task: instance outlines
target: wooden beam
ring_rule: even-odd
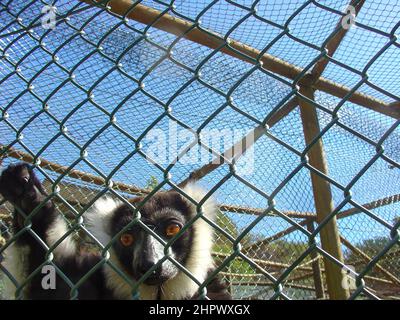
[[[255,208],[247,207],[232,205],[220,204],[219,207],[221,211],[226,211],[234,213],[243,213],[247,214],[256,215],[256,216],[264,214],[265,210],[266,209],[259,208]],[[285,212],[281,212],[291,218],[316,218],[316,215],[312,213],[291,211],[283,211]],[[275,213],[273,213],[272,211],[267,213],[267,216],[271,216],[280,217]]]
[[[266,266],[275,269],[286,269],[290,267],[290,265],[288,264],[273,261],[269,261],[250,257],[251,261],[261,266]],[[218,257],[225,258],[230,256],[230,254],[218,252],[214,252],[211,254],[215,257]],[[305,271],[312,271],[312,267],[297,266],[294,270]],[[244,259],[239,256],[235,258],[237,259],[242,260]]]
[[[343,28],[342,22],[344,17],[342,17],[338,22],[336,27],[337,31],[327,43],[325,46],[328,56],[333,57],[334,54],[347,33],[351,29],[351,25],[348,26],[348,28]],[[329,59],[326,57],[322,57],[314,66],[311,72],[311,78],[313,79],[313,83],[317,81],[321,76],[329,63]],[[349,7],[353,7],[355,11],[355,15],[357,15],[365,2],[365,0],[353,0],[349,3]]]
[[[320,223],[334,211],[333,201],[329,182],[313,172],[310,172],[318,223]],[[345,275],[342,271],[342,268],[324,256],[324,261],[326,273],[326,281],[330,299],[340,300],[349,298],[349,291],[342,286]],[[322,249],[342,263],[344,263],[343,252],[342,254],[340,239],[335,216],[333,216],[320,231],[321,244]],[[311,144],[316,136],[320,135],[320,129],[316,107],[311,103],[303,98],[299,98],[299,102],[305,140],[307,146]],[[328,172],[326,160],[324,154],[322,139],[318,139],[311,147],[308,152],[309,164],[316,169],[325,174]],[[299,89],[301,94],[311,100],[314,100],[314,89],[304,86]]]
[[[400,194],[397,194],[389,196],[367,203],[361,205],[361,206],[369,210],[388,205],[399,202],[400,200]],[[362,212],[362,210],[358,208],[352,208],[338,213],[337,217],[338,219],[342,219],[358,213]]]
[[[298,230],[297,226],[292,226],[273,235],[250,245],[250,246],[243,248],[244,251],[250,250],[256,247],[276,240]],[[400,194],[397,194],[386,197],[367,203],[360,205],[369,210],[399,202],[400,200]],[[362,212],[362,210],[356,208],[352,208],[347,210],[342,211],[337,214],[337,219],[342,219]],[[306,217],[306,220],[300,222],[299,225],[303,226],[307,224],[307,220],[314,219],[317,216],[313,213],[308,213],[311,215]],[[307,214],[306,212],[302,215]]]
[[[289,234],[298,230],[299,230],[297,226],[292,226],[279,232],[273,235],[262,240],[256,242],[242,249],[243,253],[251,253],[251,251],[255,250],[260,246],[264,245],[281,238]],[[308,223],[307,219],[306,219],[298,223],[300,226],[304,226]]]
[[[39,167],[61,174],[65,174],[66,176],[90,183],[100,186],[106,186],[106,182],[104,178],[88,173],[79,170],[73,169],[69,170],[67,166],[60,165],[60,164],[49,161],[41,157]],[[9,147],[0,144],[0,150],[6,150],[2,157],[10,157],[14,158],[30,163],[34,163],[34,157],[28,153],[20,151],[14,148]],[[129,193],[134,194],[141,194],[150,192],[149,190],[140,188],[120,182],[113,182],[113,187],[118,190]]]
[[[268,281],[236,281],[231,283],[233,284],[231,285],[254,286],[273,286],[276,284],[275,283]],[[290,283],[286,283],[282,284],[283,288],[292,288],[304,290],[315,291],[315,290],[313,287],[302,285]]]
[[[51,171],[61,174],[65,174],[66,176],[99,186],[106,186],[105,179],[101,177],[74,169],[68,170],[68,166],[63,166],[57,163],[49,161],[41,157],[39,167]],[[6,146],[0,144],[0,150],[6,150],[2,157],[10,157],[30,163],[34,163],[34,158],[28,153]],[[259,208],[244,207],[225,204],[219,204],[218,206],[221,211],[225,211],[250,214],[255,215],[259,215],[264,213],[265,209]],[[113,189],[135,195],[143,195],[148,194],[150,190],[137,187],[137,186],[126,184],[122,182],[113,181]],[[306,217],[311,218],[316,217],[313,213],[304,213],[292,211],[282,213],[293,218],[304,218]],[[69,199],[73,203],[77,202],[73,199]],[[65,194],[64,198],[68,200]]]
[[[106,3],[110,11],[118,15],[125,16],[139,22],[167,32],[213,49],[218,49],[219,51],[239,59],[253,64],[261,62],[263,68],[267,70],[293,80],[297,78],[302,72],[302,69],[267,53],[261,54],[261,51],[251,47],[243,43],[233,40],[225,41],[222,36],[210,30],[204,31],[191,22],[168,14],[164,14],[160,11],[139,3],[134,4],[131,0],[111,0]],[[396,105],[388,104],[374,97],[359,92],[355,92],[347,99],[349,101],[380,113],[399,119],[400,117],[400,108]],[[351,92],[351,89],[339,84],[320,77],[318,81],[313,84],[314,89],[326,92],[342,99]],[[80,1],[103,8],[105,6],[94,0],[80,0]]]
[[[264,125],[259,125],[239,141],[222,153],[222,157],[229,159],[230,161],[234,158],[238,158],[248,150],[259,138],[263,136],[266,130]],[[193,181],[199,180],[212,172],[221,166],[224,162],[219,159],[215,159],[202,167],[192,172],[189,177],[184,180],[178,184],[179,188],[185,186],[188,182]],[[298,105],[297,101],[297,97],[294,97],[287,102],[277,111],[273,115],[266,124],[270,129],[277,123],[285,117]]]
[[[363,258],[365,262],[369,263],[372,259],[372,258],[355,246],[351,244],[351,242],[346,239],[342,236],[340,237],[342,242],[342,243],[352,251],[362,258]],[[392,281],[395,285],[400,285],[400,280],[394,275],[387,270],[378,263],[374,265],[374,269],[375,268],[381,272],[388,280]]]

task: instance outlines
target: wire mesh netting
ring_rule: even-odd
[[[400,127],[399,42],[396,35],[400,27],[400,1],[275,1],[253,0],[117,1],[44,1],[0,0],[0,147],[3,166],[21,160],[34,164],[58,209],[78,232],[83,248],[94,244],[80,228],[87,206],[104,193],[127,198],[154,190],[176,188],[190,177],[212,193],[219,207],[213,254],[219,275],[228,283],[230,292],[235,299],[308,299],[335,298],[335,289],[329,282],[334,264],[350,286],[339,284],[345,297],[400,299],[400,256],[399,237]],[[3,200],[0,209],[0,254],[14,238],[11,228],[12,206]],[[49,5],[56,7],[54,28],[43,27],[49,21],[43,8]],[[229,148],[250,134],[251,144],[237,153]],[[322,234],[336,229],[337,237],[328,237],[330,244]],[[153,149],[157,139],[163,143],[161,149]],[[307,117],[307,110],[315,111],[315,119]],[[314,119],[315,131],[307,131]],[[210,163],[222,155],[225,161]]]

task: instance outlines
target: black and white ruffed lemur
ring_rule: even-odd
[[[47,195],[31,166],[25,163],[7,166],[0,176],[0,194],[27,216],[41,203],[40,209],[32,217],[30,229],[50,248],[69,231],[66,221],[56,210],[51,200],[44,202]],[[111,261],[135,282],[142,276],[164,256],[164,245],[139,226],[134,223],[131,228],[118,237],[109,250]],[[140,209],[141,221],[168,242],[196,213],[196,208],[193,203],[175,191],[156,192]],[[201,284],[213,270],[213,260],[211,254],[213,239],[213,228],[202,218],[195,221],[171,246],[172,251],[171,256],[193,274]],[[139,287],[139,299],[195,299],[199,297],[199,286],[167,258]],[[124,202],[107,197],[101,197],[84,214],[84,225],[104,247],[118,233],[134,219],[131,207]],[[4,258],[2,264],[20,285],[35,270],[46,261],[46,249],[27,228],[3,252]],[[130,299],[132,295],[132,287],[106,263],[97,268],[78,288],[78,299]],[[52,251],[54,264],[75,284],[102,260],[100,254],[80,252],[71,234],[61,242]],[[57,273],[56,282],[56,289],[42,289],[43,274],[38,271],[23,289],[23,297],[29,299],[69,299],[71,295],[71,287]],[[221,281],[215,278],[207,285],[207,298],[212,299],[231,299],[230,295]],[[14,234],[19,232],[24,226],[26,220],[19,210],[15,210],[13,221]],[[198,202],[206,193],[192,184],[182,190]],[[205,216],[212,221],[215,217],[216,208],[212,200],[208,200],[201,206]],[[14,298],[15,284],[7,280],[8,298]],[[139,197],[129,200],[132,204],[139,203],[143,199]]]

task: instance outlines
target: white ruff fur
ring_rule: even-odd
[[[120,200],[116,200],[110,197],[104,197],[106,196],[100,198],[88,209],[84,215],[86,225],[89,230],[96,239],[105,247],[111,240],[110,233],[111,232],[109,229],[111,224],[112,212],[124,203]]]
[[[205,221],[201,217],[193,223],[193,241],[188,258],[184,266],[201,284],[205,281],[208,271],[213,265],[213,260],[211,255],[211,251],[213,244],[213,228]],[[88,212],[86,216],[88,221],[87,225],[92,234],[105,246],[111,239],[108,228],[113,211],[122,203],[109,198],[102,198],[97,201]],[[175,277],[167,281],[162,285],[161,296],[161,300],[177,300],[192,297],[197,291],[199,286],[183,272],[179,271]],[[107,287],[113,291],[116,298],[121,299],[130,299],[132,295],[132,287],[110,267],[107,264],[104,269],[106,277]],[[139,286],[140,298],[144,300],[152,300],[157,299],[159,288],[156,286],[152,286],[143,284]],[[206,192],[196,185],[190,184],[183,189],[185,193],[198,202],[202,200]],[[202,206],[202,210],[205,216],[214,222],[216,214],[216,207],[213,199],[208,199]],[[110,251],[110,259],[119,269],[124,270],[111,248]],[[196,208],[194,204],[185,198],[192,208],[191,218],[196,214]]]
[[[25,280],[27,276],[28,270],[27,271],[28,264],[27,260],[31,249],[27,246],[21,246],[13,242],[4,252],[4,260],[3,265],[6,269],[14,278],[19,285]],[[8,300],[15,299],[15,295],[16,287],[7,275],[2,273],[2,276],[4,280],[5,287],[4,298]],[[28,290],[28,285],[24,287],[23,293]]]
[[[4,251],[4,266],[11,274],[20,285],[28,276],[28,259],[30,252],[29,246],[25,245],[19,245],[14,242]],[[51,247],[68,232],[68,227],[64,219],[60,215],[49,228],[45,241],[48,246]],[[68,257],[74,255],[76,252],[76,246],[71,234],[54,248],[53,252],[55,261],[59,261],[64,257]],[[6,274],[4,274],[5,282],[5,299],[14,299],[16,287]],[[23,292],[27,292],[29,285],[24,287]]]
[[[50,225],[49,230],[46,235],[46,244],[50,247],[52,246],[64,236],[69,230],[66,222],[62,216],[58,216],[51,226]],[[73,234],[69,234],[66,238],[54,248],[53,253],[56,261],[65,258],[70,257],[76,254],[76,244],[73,238]]]

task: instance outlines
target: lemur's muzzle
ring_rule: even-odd
[[[147,235],[143,243],[140,262],[137,267],[137,271],[140,277],[147,273],[148,271],[158,263],[158,261],[164,257],[164,246],[151,236]],[[144,281],[145,284],[152,285],[157,285],[162,283],[169,279],[172,273],[168,272],[168,268],[164,265],[169,263],[165,261],[157,267]]]

